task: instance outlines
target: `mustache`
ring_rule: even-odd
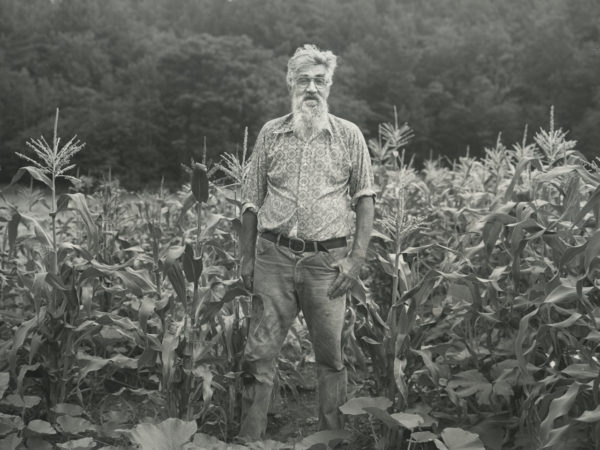
[[[310,94],[308,94],[303,97],[303,100],[320,100],[320,98],[318,96]]]

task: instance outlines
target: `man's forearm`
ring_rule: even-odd
[[[241,250],[243,258],[254,258],[257,234],[257,214],[249,210],[246,210],[242,216],[241,241]]]
[[[359,198],[356,207],[356,227],[352,251],[352,255],[365,258],[370,239],[373,226],[374,216],[374,199],[370,196],[366,196]]]
[[[346,293],[351,287],[354,282],[359,279],[361,268],[365,261],[374,219],[374,199],[369,196],[360,197],[356,206],[356,227],[352,251],[348,256],[334,263],[340,272],[328,291],[329,298],[334,299]]]

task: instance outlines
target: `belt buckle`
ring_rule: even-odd
[[[288,248],[292,251],[297,253],[301,253],[305,251],[306,247],[306,244],[304,240],[300,238],[292,237],[288,237]],[[295,247],[294,242],[298,242],[302,244],[302,249],[298,250],[292,247]]]

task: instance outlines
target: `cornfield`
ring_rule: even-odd
[[[249,321],[251,296],[238,278],[239,189],[247,156],[227,155],[217,164],[193,160],[186,169],[190,180],[178,192],[128,193],[111,177],[96,183],[70,176],[72,155],[86,148],[73,139],[61,146],[56,115],[53,140],[31,140],[22,155],[25,165],[15,174],[11,188],[0,193],[0,448],[13,449],[208,449],[364,448],[381,449],[587,449],[600,447],[599,367],[600,319],[600,160],[588,161],[551,117],[549,126],[509,147],[500,140],[480,158],[465,156],[456,161],[430,160],[418,171],[402,150],[413,136],[407,125],[382,124],[379,138],[369,142],[378,190],[376,223],[366,267],[348,297],[344,356],[353,378],[354,396],[341,409],[348,419],[345,430],[294,435],[286,442],[262,441],[246,446],[230,444],[239,419],[241,358]],[[311,350],[300,319],[288,337],[289,346],[279,359],[278,390],[296,396]],[[36,187],[16,187],[25,175],[37,181]],[[60,178],[71,184],[68,192],[59,194],[56,183]]]

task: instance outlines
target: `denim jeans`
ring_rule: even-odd
[[[331,264],[347,255],[347,246],[327,251],[296,253],[289,249],[260,237],[257,242],[254,281],[253,313],[250,321],[249,334],[244,353],[243,373],[244,385],[241,426],[239,436],[251,440],[263,439],[265,433],[275,371],[276,359],[291,324],[301,309],[305,318],[313,346],[316,358],[319,399],[319,429],[339,429],[343,427],[342,416],[338,408],[346,401],[347,376],[342,357],[341,340],[345,309],[345,296],[329,299],[327,292],[339,272]]]

